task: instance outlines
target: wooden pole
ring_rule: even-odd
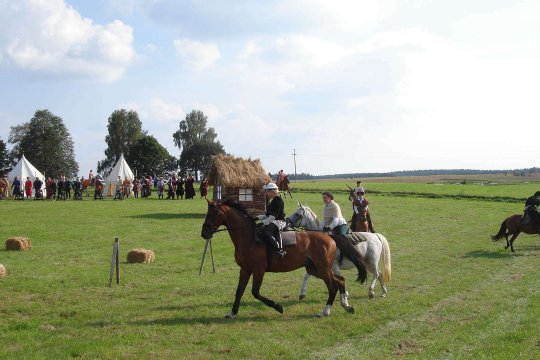
[[[115,237],[115,242],[113,246],[113,252],[112,256],[110,273],[109,282],[109,287],[112,285],[113,277],[116,268],[116,276],[117,284],[119,284],[119,239]]]
[[[211,245],[211,239],[207,239],[203,253],[203,255],[199,271],[199,275],[201,275],[203,267],[205,262],[206,255],[208,248],[210,242]]]
[[[117,284],[119,284],[120,278],[119,258],[119,238],[115,238],[116,256],[116,280]]]
[[[213,252],[211,238],[209,243],[210,245],[211,258],[212,262],[213,273],[215,273],[216,272],[215,267]]]

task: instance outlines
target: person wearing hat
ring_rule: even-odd
[[[270,201],[267,207],[266,214],[258,216],[258,219],[262,221],[263,224],[262,233],[268,243],[275,248],[277,253],[283,258],[286,254],[286,253],[283,249],[280,232],[286,225],[283,199],[279,196],[279,190],[276,184],[272,183],[268,183],[263,187],[265,195]]]
[[[340,207],[334,200],[333,194],[329,192],[322,192],[322,198],[324,203],[323,210],[323,231],[332,231],[336,235],[346,235],[348,231],[347,221],[343,218]]]
[[[362,213],[362,209],[365,208],[366,212],[366,220],[367,220],[370,232],[375,233],[372,223],[369,211],[369,201],[365,197],[365,192],[362,187],[362,189],[355,193],[355,196],[353,200],[353,214],[352,223],[355,224],[355,217]]]
[[[363,186],[361,185],[362,181],[358,180],[357,183],[356,187],[353,189],[355,196],[359,191],[360,193],[360,191],[365,193]]]
[[[540,214],[537,208],[540,204],[540,191],[536,191],[533,196],[526,199],[525,205],[525,209],[523,218],[522,223],[524,225],[529,223],[540,229]]]

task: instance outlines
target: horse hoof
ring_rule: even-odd
[[[373,292],[369,292],[369,297],[370,299],[375,298],[375,293]]]
[[[276,304],[275,309],[277,311],[282,314],[283,314],[284,311],[282,306],[280,304]]]
[[[355,310],[353,306],[349,306],[346,310],[348,313],[353,314],[355,313]]]
[[[234,314],[231,312],[230,312],[223,317],[226,319],[230,319],[234,318]]]
[[[386,294],[381,294],[382,299],[383,298],[386,298]]]
[[[315,315],[318,319],[319,318],[327,317],[329,315],[326,313],[322,312]]]
[[[305,295],[300,295],[299,298],[299,300],[303,300],[305,297]]]

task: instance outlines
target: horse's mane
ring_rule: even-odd
[[[254,219],[249,213],[245,207],[244,205],[237,201],[232,199],[226,199],[219,202],[220,203],[226,205],[238,211],[247,219],[252,223],[255,224],[255,220]]]
[[[301,206],[308,212],[311,214],[312,220],[313,218],[318,227],[320,227],[320,222],[317,216],[313,210],[308,206],[306,205]]]

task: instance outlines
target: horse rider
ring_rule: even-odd
[[[362,208],[365,208],[366,212],[366,220],[367,220],[370,232],[375,232],[372,223],[369,211],[369,201],[365,197],[365,192],[361,186],[359,187],[362,189],[355,193],[356,195],[353,201],[353,216],[352,223],[355,224],[355,217],[360,215],[362,212]]]
[[[363,186],[361,185],[362,181],[358,180],[356,184],[357,184],[355,188],[353,189],[353,193],[356,194],[360,191],[365,193]]]
[[[266,214],[258,216],[258,219],[262,221],[263,225],[262,229],[262,233],[267,243],[271,245],[282,258],[287,254],[283,249],[281,236],[280,232],[286,225],[283,199],[279,196],[279,190],[276,184],[272,183],[268,183],[263,188],[266,197],[270,199],[270,202],[267,207]]]
[[[536,191],[533,196],[526,199],[525,205],[525,209],[523,219],[523,223],[524,225],[529,223],[536,227],[540,229],[540,214],[537,208],[540,204],[540,191]]]
[[[348,233],[348,229],[347,222],[342,215],[340,207],[334,200],[333,194],[329,192],[322,192],[322,198],[324,203],[323,208],[323,231],[327,232],[332,231],[333,234],[338,235],[345,235]]]
[[[283,170],[280,170],[277,175],[276,185],[277,185],[279,189],[281,187],[286,176],[286,175]]]

